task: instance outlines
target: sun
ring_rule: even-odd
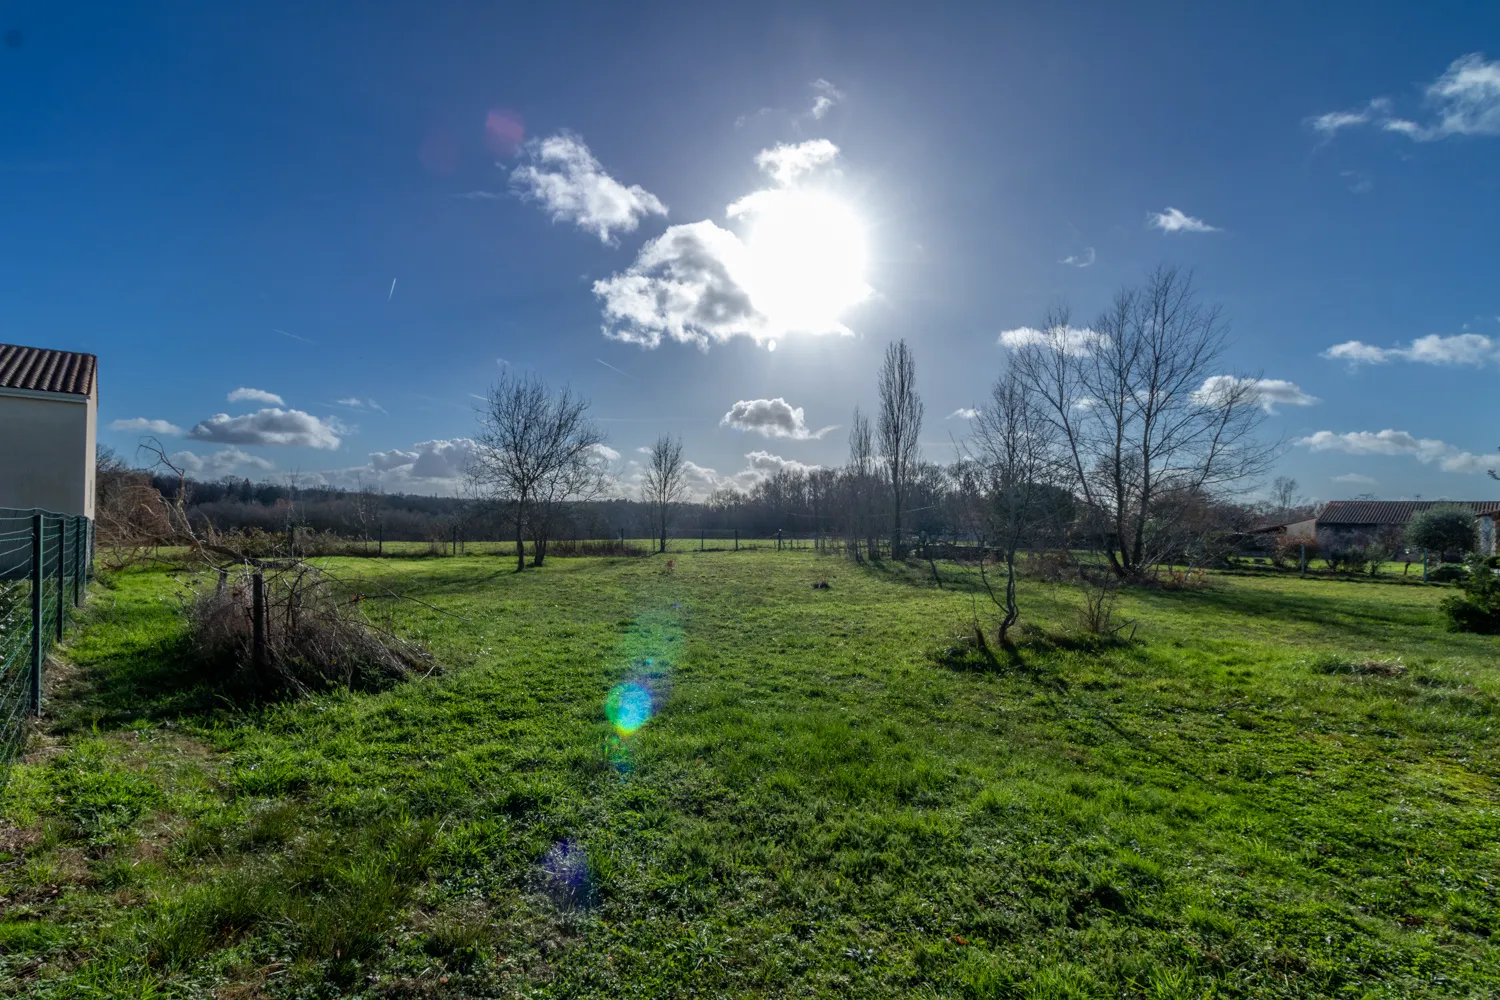
[[[731,213],[750,219],[745,241],[748,268],[747,281],[755,305],[779,331],[820,333],[845,330],[840,317],[872,293],[865,279],[868,258],[865,225],[851,206],[835,195],[816,189],[784,188],[758,192],[731,206]]]

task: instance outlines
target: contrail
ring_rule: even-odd
[[[286,337],[311,344],[315,344],[316,342],[304,337],[282,330],[276,328],[272,328],[273,331]]]
[[[397,279],[393,278],[388,295],[388,303],[392,299]]]
[[[634,379],[634,376],[596,357],[596,361],[602,365],[628,378]]]

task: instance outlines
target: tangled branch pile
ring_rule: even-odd
[[[205,663],[239,672],[258,687],[288,688],[299,694],[336,687],[378,691],[428,668],[429,653],[395,633],[389,626],[371,621],[362,611],[362,595],[341,592],[333,578],[306,563],[296,562],[263,573],[262,627],[263,649],[257,657],[255,638],[254,572],[249,567],[220,577],[219,586],[202,591],[188,609],[193,643]]]

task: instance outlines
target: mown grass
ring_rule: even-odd
[[[1078,598],[1065,587],[1028,582],[1023,591],[1032,634],[1013,655],[956,656],[977,602],[964,571],[945,566],[940,588],[926,565],[861,567],[804,552],[763,551],[609,560],[564,560],[519,576],[492,557],[333,563],[429,603],[393,605],[405,628],[431,645],[442,672],[382,692],[249,707],[229,701],[225,681],[186,667],[174,578],[161,572],[126,573],[94,593],[88,626],[65,653],[74,666],[51,696],[49,726],[0,799],[0,974],[4,992],[33,997],[887,996],[1022,997],[1492,996],[1500,987],[1495,639],[1446,633],[1435,607],[1443,589],[1258,576],[1217,578],[1205,589],[1129,591],[1120,611],[1139,622],[1135,643],[1097,644],[1071,633]],[[625,736],[606,719],[607,693],[624,682],[650,694],[652,718]]]

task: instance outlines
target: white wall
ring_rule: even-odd
[[[64,513],[94,515],[95,426],[95,406],[93,398],[64,394],[22,394],[0,389],[0,507],[25,508],[35,507]]]

